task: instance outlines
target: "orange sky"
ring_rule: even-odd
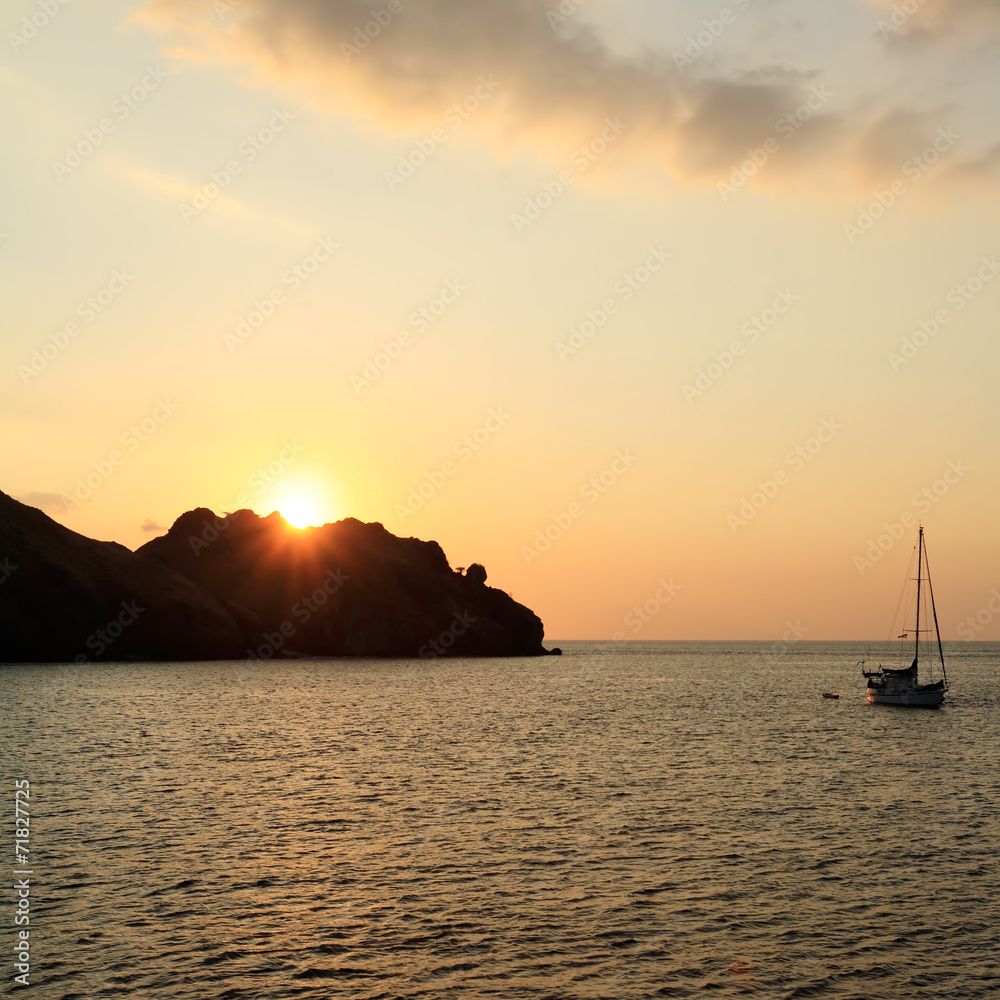
[[[6,201],[0,223],[6,315],[0,349],[0,487],[83,533],[137,547],[190,507],[280,509],[302,522],[353,516],[441,543],[455,566],[484,562],[491,580],[541,615],[551,638],[884,638],[920,519],[925,523],[945,639],[1000,639],[995,382],[998,295],[996,61],[1000,14],[987,0],[943,0],[902,18],[890,3],[855,0],[802,12],[801,5],[589,0],[585,3],[431,0],[372,3],[370,19],[346,0],[119,0],[61,7],[55,16],[21,0],[7,7],[3,62]]]

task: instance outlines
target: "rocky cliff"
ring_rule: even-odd
[[[382,526],[350,519],[303,531],[292,529],[275,513],[264,519],[248,510],[221,517],[204,508],[184,513],[165,535],[132,552],[118,544],[89,540],[0,492],[0,661],[13,662],[143,659],[172,660],[291,656],[543,656],[541,620],[502,591],[486,585],[486,570],[475,564],[464,573],[453,570],[438,543],[394,536]]]
[[[543,655],[541,620],[502,591],[485,585],[486,571],[476,564],[463,574],[453,570],[438,543],[394,536],[379,523],[367,524],[352,518],[303,531],[291,530],[277,513],[263,518],[245,509],[221,519],[205,508],[182,514],[167,534],[144,545],[136,554],[186,577],[232,610],[250,639],[248,655],[273,655],[277,651],[319,655],[433,656],[444,655]]]
[[[229,658],[244,655],[243,635],[232,614],[189,579],[140,557],[117,543],[96,541],[67,529],[39,511],[0,493],[0,634],[0,662],[77,662],[139,658],[173,660]]]

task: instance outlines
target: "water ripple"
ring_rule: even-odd
[[[0,670],[2,780],[31,779],[34,884],[32,982],[44,998],[463,998],[830,998],[840,1000],[976,1000],[1000,995],[999,746],[995,682],[1000,646],[974,643],[952,660],[955,696],[937,713],[865,707],[849,644],[802,643],[782,656],[762,645],[569,643],[559,661],[373,661],[10,667]],[[822,700],[819,692],[840,689],[841,700]]]

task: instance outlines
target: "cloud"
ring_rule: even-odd
[[[859,129],[853,140],[857,163],[866,164],[872,177],[877,178],[899,172],[903,164],[926,147],[928,132],[933,133],[933,123],[928,116],[909,111],[893,110],[882,114],[873,119],[865,128]]]
[[[620,116],[634,121],[638,130],[662,131],[682,118],[684,98],[675,68],[652,61],[636,63],[615,58],[591,30],[577,24],[572,32],[557,33],[546,19],[547,5],[535,0],[399,0],[402,10],[383,26],[369,16],[369,8],[352,0],[241,0],[233,20],[222,25],[205,13],[212,8],[200,0],[150,0],[139,15],[147,24],[172,35],[171,53],[188,59],[249,69],[256,82],[275,81],[300,92],[315,108],[411,134],[439,125],[448,108],[474,91],[481,76],[499,82],[498,90],[470,119],[464,129],[490,134],[497,144],[519,152],[526,135],[540,145],[574,144],[600,132],[604,118]]]
[[[194,187],[189,181],[159,172],[139,169],[126,169],[125,174],[135,185],[145,190],[179,201],[186,201],[191,199]],[[220,196],[228,199],[229,195]]]
[[[287,216],[271,213],[251,205],[224,192],[214,192],[208,210],[235,222],[264,225],[271,228],[287,230],[297,236],[311,236],[317,232],[317,228]],[[185,179],[160,172],[123,166],[117,171],[138,188],[174,201],[178,206],[189,205],[202,186]]]
[[[147,518],[139,527],[143,532],[150,533],[161,533],[169,530],[167,527],[160,525],[150,518]]]
[[[847,141],[849,128],[844,118],[836,113],[824,110],[832,96],[827,89],[816,85],[804,92],[783,79],[772,80],[736,81],[713,80],[702,83],[688,116],[677,128],[678,145],[676,161],[688,174],[725,174],[751,150],[769,139],[786,147],[772,165],[780,170],[782,158],[786,167],[825,156],[835,156]]]
[[[975,37],[987,44],[1000,41],[1000,4],[995,0],[868,0],[883,9],[877,29],[887,42],[926,42],[955,37]]]
[[[974,194],[980,185],[994,186],[1000,170],[1000,141],[979,155],[958,160],[946,166],[939,175],[940,182],[954,189],[968,190]]]
[[[529,151],[562,168],[572,150],[600,135],[608,118],[628,123],[623,136],[583,179],[602,178],[626,160],[641,162],[648,174],[700,186],[726,181],[751,150],[770,138],[781,144],[765,170],[755,171],[749,185],[796,183],[828,191],[892,179],[906,159],[933,138],[934,126],[906,144],[882,133],[887,117],[884,108],[870,101],[862,112],[838,109],[834,100],[816,102],[818,76],[775,66],[728,76],[712,54],[686,61],[651,52],[629,58],[616,54],[595,30],[575,17],[555,26],[548,21],[551,0],[400,0],[366,3],[350,0],[222,0],[231,13],[214,15],[205,0],[148,0],[135,16],[167,37],[169,54],[192,61],[228,66],[252,86],[280,85],[316,111],[354,119],[360,126],[395,135],[427,136],[455,103],[472,94],[483,78],[500,85],[463,123],[461,137],[477,136],[501,156]],[[987,8],[977,0],[951,0],[951,4]],[[807,113],[790,126],[781,124],[804,109]],[[888,149],[905,146],[905,155],[889,155]],[[923,125],[918,116],[910,115],[909,126]]]
[[[77,502],[67,495],[60,493],[30,491],[24,494],[14,496],[14,499],[24,504],[46,511],[66,512],[74,506]]]

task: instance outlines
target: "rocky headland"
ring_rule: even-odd
[[[181,514],[167,533],[132,551],[117,543],[93,540],[66,528],[43,513],[0,492],[0,662],[82,662],[102,660],[186,660],[272,658],[287,656],[353,657],[544,656],[542,620],[503,591],[487,585],[486,569],[476,563],[463,571],[453,569],[437,542],[396,537],[380,524],[349,519],[305,530],[292,529],[277,513],[263,518],[248,509],[221,517],[204,507]]]

